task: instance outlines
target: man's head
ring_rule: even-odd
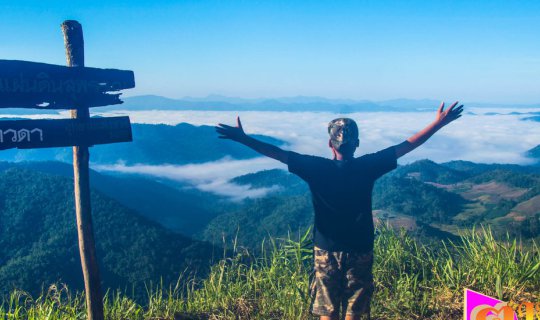
[[[331,148],[345,157],[349,157],[353,156],[354,152],[359,145],[359,140],[358,138],[359,134],[358,127],[355,121],[349,118],[338,118],[331,121],[328,126],[328,132],[330,136],[329,145]]]

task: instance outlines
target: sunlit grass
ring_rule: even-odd
[[[536,243],[525,247],[515,240],[497,241],[489,230],[481,229],[462,235],[458,242],[443,242],[438,245],[424,244],[408,235],[405,231],[396,231],[382,227],[376,240],[374,272],[376,285],[376,291],[372,305],[374,319],[458,319],[462,317],[463,288],[467,287],[504,300],[540,302],[540,252]],[[312,254],[308,232],[294,239],[272,239],[262,246],[261,252],[255,256],[246,250],[235,247],[234,254],[212,266],[209,276],[204,279],[180,279],[175,286],[148,285],[146,302],[142,305],[120,292],[107,292],[104,300],[107,319],[310,319],[309,311],[310,301],[308,293]],[[84,294],[71,292],[65,286],[51,286],[49,290],[36,299],[21,291],[14,291],[4,299],[0,311],[0,319],[85,319]]]

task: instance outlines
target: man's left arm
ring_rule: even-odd
[[[421,145],[425,142],[435,133],[443,127],[460,117],[463,110],[463,104],[456,107],[458,103],[456,100],[445,112],[444,107],[444,101],[440,106],[438,110],[436,119],[430,124],[422,130],[409,138],[405,141],[399,144],[394,146],[397,159],[399,158],[415,149]]]

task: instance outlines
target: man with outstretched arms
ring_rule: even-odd
[[[340,309],[346,320],[370,319],[370,303],[374,288],[372,271],[373,257],[374,231],[372,212],[372,191],[374,183],[381,176],[396,168],[398,159],[427,141],[433,134],[451,122],[460,117],[464,107],[456,102],[446,110],[443,102],[439,107],[435,120],[422,130],[401,143],[374,153],[355,158],[354,153],[359,145],[359,131],[355,121],[348,118],[339,118],[331,121],[328,126],[329,139],[328,145],[334,155],[331,159],[285,151],[278,147],[258,140],[245,134],[239,117],[236,126],[220,124],[215,128],[220,138],[234,140],[251,148],[259,153],[287,164],[290,172],[295,174],[307,182],[311,191],[314,211],[314,277],[311,285],[312,305],[312,313],[322,320],[330,320],[339,319]]]

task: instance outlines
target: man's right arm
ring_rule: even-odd
[[[237,126],[235,127],[219,123],[216,127],[216,131],[220,134],[219,138],[225,139],[229,139],[238,142],[247,146],[259,153],[266,156],[277,160],[283,163],[288,164],[289,152],[282,149],[276,146],[258,140],[245,134],[239,117],[237,117]]]
[[[428,140],[432,135],[446,125],[460,117],[463,110],[463,105],[459,105],[456,109],[457,101],[451,105],[449,109],[445,111],[444,108],[444,101],[439,107],[435,121],[430,124],[422,130],[411,137],[402,143],[395,146],[396,156],[398,158],[410,152],[418,147]]]

